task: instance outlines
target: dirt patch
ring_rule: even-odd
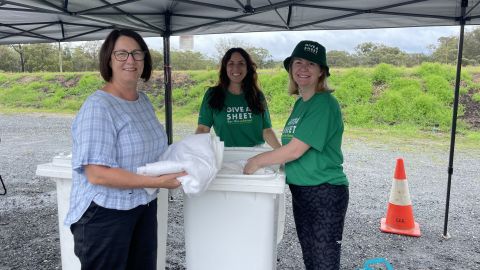
[[[164,74],[160,72],[154,72],[151,77],[149,81],[147,82],[140,81],[138,85],[138,89],[140,89],[155,96],[162,95],[164,94]],[[172,72],[172,89],[179,88],[189,87],[196,83],[191,77],[190,75],[184,72]]]
[[[478,89],[471,89],[468,93],[459,97],[459,103],[464,106],[465,111],[463,116],[459,117],[459,119],[461,119],[468,123],[472,129],[479,130],[480,130],[480,103],[473,100],[473,94],[478,93]]]
[[[191,78],[189,74],[181,72],[173,72],[172,75],[173,87],[176,88],[180,88],[192,85],[192,84],[196,82]]]
[[[372,99],[373,101],[378,99],[385,91],[388,87],[388,85],[383,83],[379,84],[374,84],[372,87]]]
[[[78,83],[82,75],[80,74],[72,78],[67,79],[65,76],[61,75],[56,76],[52,79],[48,81],[59,84],[63,87],[68,88],[75,87]],[[22,84],[27,84],[38,81],[43,81],[44,79],[40,76],[32,76],[28,75],[22,77],[17,81]],[[44,92],[49,92],[48,89],[40,89]]]
[[[58,76],[57,78],[56,76],[56,81],[61,85],[66,88],[75,87],[80,79],[80,76],[76,76],[73,78],[67,79],[63,76]]]
[[[18,79],[18,82],[22,84],[27,84],[31,82],[38,81],[38,77],[27,75],[25,76],[24,76]]]
[[[475,83],[479,83],[480,81],[480,73],[476,73],[478,74],[473,74],[472,77],[472,81]]]

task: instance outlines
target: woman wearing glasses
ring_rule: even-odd
[[[156,199],[157,194],[149,195],[143,188],[177,188],[181,183],[176,179],[185,173],[171,174],[155,177],[136,175],[136,168],[158,160],[160,155],[167,147],[166,135],[154,112],[153,108],[145,93],[137,91],[137,79],[149,80],[152,70],[152,61],[147,45],[138,33],[128,30],[113,30],[104,41],[100,51],[100,73],[106,82],[102,89],[98,90],[88,97],[74,120],[72,127],[73,148],[72,153],[73,183],[70,201],[70,208],[64,224],[69,226],[74,236],[74,251],[79,258],[83,269],[156,269],[157,240]]]

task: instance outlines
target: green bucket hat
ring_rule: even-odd
[[[330,77],[329,69],[326,58],[326,51],[325,47],[318,43],[314,41],[305,40],[300,42],[299,42],[293,51],[290,57],[286,58],[283,63],[286,70],[289,72],[290,62],[293,57],[302,58],[312,62],[316,63],[320,66],[326,68],[326,75]]]

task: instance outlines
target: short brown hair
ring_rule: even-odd
[[[105,81],[110,82],[112,75],[112,70],[110,64],[111,58],[115,44],[119,37],[126,36],[132,38],[139,44],[141,49],[145,52],[144,64],[144,68],[141,77],[144,81],[148,81],[150,79],[152,72],[152,61],[150,53],[147,45],[144,40],[139,34],[132,30],[126,29],[115,29],[108,35],[101,47],[99,55],[99,67],[101,75]]]
[[[322,75],[320,76],[319,81],[316,87],[315,92],[333,91],[334,90],[329,89],[327,82],[327,75],[326,68],[321,66],[320,67],[321,72],[322,70]],[[299,94],[298,87],[297,83],[295,82],[293,78],[291,64],[292,66],[293,61],[290,61],[289,67],[290,67],[288,72],[289,74],[289,81],[288,90],[290,95],[297,95]]]

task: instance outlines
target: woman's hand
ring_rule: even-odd
[[[310,147],[309,145],[303,142],[296,138],[293,138],[289,143],[274,150],[262,153],[250,158],[244,168],[244,174],[252,174],[259,169],[268,166],[275,164],[281,164],[295,160],[301,157]]]
[[[155,180],[156,187],[160,188],[173,189],[178,188],[181,184],[181,182],[177,179],[180,177],[187,175],[187,173],[185,172],[181,172],[179,173],[175,173],[162,175],[157,177],[153,177],[156,179]]]
[[[266,142],[274,149],[280,148],[281,146],[281,145],[272,128],[267,128],[263,130],[263,137]]]
[[[157,176],[150,176],[135,174],[120,168],[114,168],[98,165],[85,165],[85,171],[88,181],[93,184],[119,188],[164,188],[171,189],[178,188],[181,184],[177,178],[187,175],[187,173],[183,172],[168,174]]]
[[[254,173],[261,168],[255,158],[256,157],[251,157],[253,158],[248,159],[243,171],[243,173],[249,175]]]
[[[210,131],[210,127],[200,124],[199,124],[195,132],[195,134],[209,133]]]

